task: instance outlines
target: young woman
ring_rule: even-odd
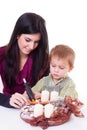
[[[16,107],[19,107],[24,104],[21,104],[21,100],[22,96],[18,96],[24,93],[25,89],[23,81],[23,78],[25,78],[28,83],[29,83],[30,87],[34,86],[38,80],[44,76],[48,75],[49,71],[49,63],[47,62],[48,60],[49,51],[48,40],[47,29],[46,31],[45,21],[41,16],[34,13],[25,13],[19,17],[17,21],[12,34],[9,42],[6,46],[0,47],[0,75],[2,80],[3,86],[3,93],[9,96],[13,96],[10,98],[12,99],[11,101],[12,105]],[[14,97],[13,95],[14,93]]]

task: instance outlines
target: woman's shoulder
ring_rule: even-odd
[[[0,46],[0,61],[4,59],[5,58],[6,50],[7,47],[6,46],[2,46],[1,48]]]
[[[0,55],[7,53],[6,52],[6,50],[7,46],[1,46],[0,49]]]

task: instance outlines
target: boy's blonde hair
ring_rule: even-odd
[[[67,59],[68,62],[71,68],[72,67],[74,66],[75,54],[74,50],[70,47],[67,45],[59,44],[61,45],[57,45],[53,48],[52,49],[50,53],[50,61],[53,56],[57,56],[58,58]]]

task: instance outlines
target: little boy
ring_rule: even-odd
[[[50,58],[50,72],[48,76],[44,77],[40,80],[37,83],[32,89],[35,94],[35,97],[38,98],[40,97],[40,93],[45,89],[49,91],[50,92],[54,90],[58,92],[60,96],[64,98],[66,96],[71,96],[73,98],[77,98],[78,96],[78,95],[75,89],[75,85],[72,79],[68,76],[68,72],[70,72],[74,67],[75,53],[73,49],[66,45],[60,44],[61,45],[57,45],[51,50],[49,60]]]

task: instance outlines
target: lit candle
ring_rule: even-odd
[[[41,94],[41,102],[48,102],[49,100],[49,92],[47,90],[43,90]]]
[[[44,115],[46,118],[50,118],[54,110],[54,106],[53,105],[49,103],[50,104],[46,104],[44,110]]]
[[[54,90],[53,92],[52,90],[50,97],[50,101],[57,101],[58,99],[58,92]]]
[[[41,104],[35,104],[34,109],[34,117],[39,117],[37,116],[43,115],[43,105]]]

